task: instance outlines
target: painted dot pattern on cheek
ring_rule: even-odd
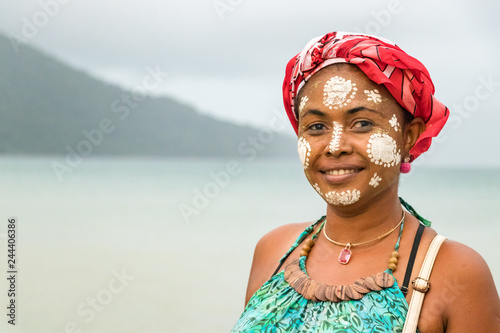
[[[375,173],[371,180],[370,179],[369,185],[375,188],[377,187],[382,179],[381,177],[376,174],[378,173]]]
[[[309,100],[307,96],[303,96],[301,99],[299,106],[299,114],[302,113],[303,110],[305,106],[308,101]]]
[[[330,143],[329,148],[330,153],[334,154],[335,152],[339,150],[340,145],[340,141],[342,133],[343,127],[340,123],[334,121],[333,124],[333,128],[332,139]]]
[[[298,152],[300,160],[305,170],[306,169],[307,169],[309,165],[309,159],[311,148],[310,144],[307,142],[305,138],[301,137],[300,137],[298,141]]]
[[[320,196],[323,196],[323,194],[318,184],[316,182],[313,186],[313,187]]]
[[[371,101],[375,103],[375,104],[378,103],[382,102],[382,99],[380,94],[378,90],[376,89],[372,90],[364,90],[364,92],[367,96],[367,101]]]
[[[360,199],[360,191],[356,189],[351,190],[353,191],[349,190],[340,192],[332,191],[328,192],[325,196],[325,200],[330,204],[336,206],[345,206],[350,205],[356,202]]]
[[[338,109],[339,107],[346,106],[355,97],[357,90],[356,84],[339,76],[335,76],[328,80],[324,87],[324,99],[323,101],[324,105],[330,109]]]
[[[391,126],[391,128],[392,126],[397,133],[400,127],[400,123],[399,123],[397,118],[395,114],[394,114],[390,120],[389,121],[389,122]]]
[[[371,134],[367,147],[368,147],[367,152],[370,159],[377,165],[382,165],[385,167],[391,167],[400,163],[401,159],[400,150],[397,149],[397,143],[393,138],[386,134],[379,133]]]

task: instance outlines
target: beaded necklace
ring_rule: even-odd
[[[324,215],[323,221],[316,232],[310,238],[306,240],[301,252],[300,253],[300,259],[295,259],[286,266],[284,273],[284,277],[291,287],[305,298],[314,301],[325,301],[338,302],[350,300],[359,300],[367,293],[373,291],[378,291],[390,287],[394,284],[395,280],[390,271],[395,271],[397,266],[399,256],[398,252],[404,225],[404,217],[402,221],[397,242],[389,260],[388,270],[379,273],[365,278],[360,278],[350,285],[343,285],[337,286],[324,284],[315,280],[311,279],[307,273],[305,264],[310,251],[315,244],[315,241],[326,222],[326,218]]]

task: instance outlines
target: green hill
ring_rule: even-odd
[[[20,46],[17,54],[6,37],[0,36],[0,150],[0,154],[46,154],[67,155],[70,151],[82,155],[173,156],[211,157],[252,155],[285,157],[295,154],[293,138],[214,119],[199,113],[191,107],[169,98],[155,98],[133,93],[102,82],[83,72],[73,69],[50,57],[28,46]],[[150,75],[145,85],[155,84],[154,75]],[[156,68],[149,68],[150,73],[154,72]]]

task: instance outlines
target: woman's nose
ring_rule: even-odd
[[[334,121],[333,124],[332,137],[327,148],[329,153],[334,156],[339,156],[344,153],[349,153],[349,147],[346,141],[346,137],[345,137],[343,125],[339,123]]]

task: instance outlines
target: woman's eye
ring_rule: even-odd
[[[369,121],[365,120],[362,120],[355,123],[354,128],[361,129],[370,129],[373,125],[373,123]]]
[[[313,124],[308,127],[308,130],[313,131],[321,131],[325,129],[326,128],[324,124],[318,123],[314,124]]]

